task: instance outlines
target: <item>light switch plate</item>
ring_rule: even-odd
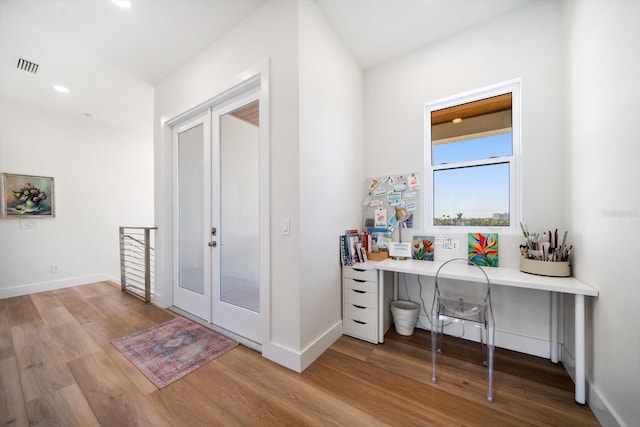
[[[290,222],[289,218],[283,218],[281,221],[281,234],[284,235],[288,236],[290,233]]]
[[[29,219],[30,220],[21,220],[20,223],[20,228],[23,229],[37,229],[38,227],[38,221]]]

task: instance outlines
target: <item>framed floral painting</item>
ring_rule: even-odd
[[[2,218],[22,218],[30,216],[47,217],[55,217],[54,205],[55,201],[54,192],[54,178],[50,177],[1,173],[1,210],[0,214]]]
[[[434,261],[434,249],[435,251],[434,243],[435,239],[434,236],[413,236],[412,245],[412,258],[417,260]]]

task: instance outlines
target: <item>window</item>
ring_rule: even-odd
[[[520,122],[520,81],[514,81],[426,104],[426,178],[430,196],[426,199],[427,227],[472,227],[476,230],[482,227],[514,230],[519,221],[517,209],[519,196],[518,173]]]

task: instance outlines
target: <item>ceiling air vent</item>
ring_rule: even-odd
[[[35,74],[37,71],[39,67],[39,65],[35,63],[29,61],[22,58],[18,58],[17,64],[17,68],[21,70]]]

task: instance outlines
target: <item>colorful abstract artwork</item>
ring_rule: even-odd
[[[412,245],[412,258],[417,260],[434,261],[434,243],[435,239],[434,236],[413,236]]]
[[[468,259],[473,262],[481,266],[498,267],[498,257],[499,253],[498,246],[498,233],[468,233]]]

